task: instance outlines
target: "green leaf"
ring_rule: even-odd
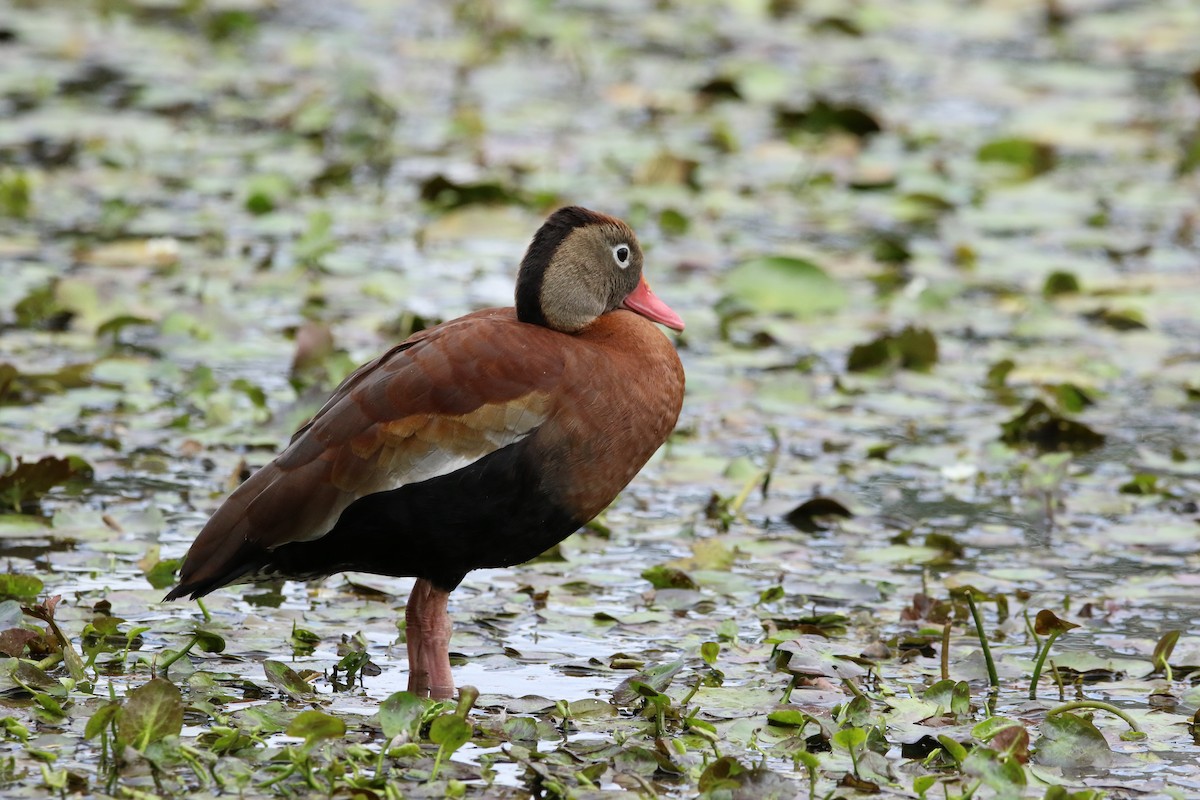
[[[1181,631],[1177,630],[1172,630],[1164,634],[1157,643],[1152,656],[1152,661],[1156,670],[1165,670],[1168,665],[1168,662],[1181,635]]]
[[[943,734],[937,736],[938,742],[946,752],[957,764],[961,765],[967,756],[967,750],[962,744],[950,737]]]
[[[951,713],[961,717],[970,714],[970,688],[966,681],[958,681],[953,688],[951,702]]]
[[[17,328],[55,328],[66,323],[73,314],[72,310],[66,308],[59,301],[56,290],[57,284],[54,280],[34,288],[13,307]],[[4,365],[6,375],[5,384],[21,377],[21,373],[10,365]],[[18,384],[28,384],[33,376],[25,375],[25,379]],[[0,392],[0,397],[4,397],[8,392]],[[29,390],[29,386],[21,386],[22,389]]]
[[[776,602],[783,599],[786,595],[785,591],[781,585],[774,585],[761,591],[758,599],[756,605],[761,605]]]
[[[1072,629],[1080,627],[1078,624],[1059,619],[1053,612],[1047,609],[1043,609],[1036,614],[1034,625],[1034,631],[1040,636],[1045,636],[1052,633],[1061,634],[1066,632]]]
[[[1200,129],[1189,137],[1188,136],[1183,146],[1180,160],[1177,169],[1178,174],[1183,175],[1188,174],[1200,168]]]
[[[310,630],[299,628],[293,621],[293,628],[291,632],[290,639],[293,648],[304,650],[306,649],[311,651],[321,640],[320,636]]]
[[[674,236],[684,235],[688,230],[690,226],[690,221],[684,214],[673,208],[667,208],[660,212],[659,217],[659,225],[665,235]]]
[[[1160,493],[1157,484],[1158,476],[1152,473],[1137,473],[1127,482],[1121,485],[1118,490],[1120,493],[1145,496]]]
[[[929,789],[937,783],[938,779],[938,775],[922,775],[915,778],[913,782],[913,791],[917,793],[918,797],[924,799]]]
[[[489,205],[526,204],[529,200],[519,189],[507,186],[497,181],[455,182],[440,173],[425,180],[419,187],[420,199],[438,210],[444,212],[470,205]]]
[[[641,573],[641,577],[650,582],[655,589],[687,589],[694,590],[698,588],[697,584],[687,573],[680,569],[663,565],[656,565],[646,569]]]
[[[761,312],[790,314],[800,319],[834,311],[843,307],[847,298],[844,289],[820,267],[807,260],[785,256],[766,256],[748,260],[736,266],[725,275],[724,286],[733,296]]]
[[[839,131],[861,137],[866,137],[880,132],[882,128],[875,115],[857,106],[832,103],[822,98],[816,98],[806,107],[798,109],[781,107],[775,110],[776,124],[782,133],[803,132],[818,135],[825,135]]]
[[[461,717],[452,713],[441,715],[434,720],[430,728],[430,740],[435,743],[447,749],[447,755],[451,754],[470,739],[473,729],[472,725]]]
[[[630,686],[639,696],[657,703],[665,698],[669,703],[669,699],[665,695],[646,684],[639,681],[633,681]]]
[[[911,326],[905,326],[895,337],[896,348],[899,354],[900,366],[905,369],[920,371],[927,371],[937,363],[939,356],[937,341],[935,335],[927,328]]]
[[[714,792],[719,789],[733,789],[741,786],[741,779],[749,770],[734,758],[730,756],[723,756],[710,763],[701,774],[698,783],[698,788],[707,795]]]
[[[379,720],[385,737],[390,739],[405,733],[411,741],[417,738],[420,722],[428,705],[427,701],[407,691],[398,691],[387,697],[379,707]]]
[[[265,391],[259,386],[243,378],[238,378],[230,383],[230,389],[238,392],[247,397],[256,408],[263,409],[267,408],[267,400]]]
[[[1051,297],[1069,294],[1077,294],[1082,290],[1078,279],[1073,273],[1065,271],[1054,271],[1046,277],[1042,291],[1044,296]]]
[[[108,724],[114,720],[121,713],[121,703],[104,703],[88,717],[88,722],[83,730],[84,739],[94,739],[108,728]]]
[[[1028,731],[1023,725],[1017,724],[1005,727],[997,732],[991,741],[991,748],[1003,758],[1013,760],[1025,765],[1029,760],[1030,735]]]
[[[127,327],[154,325],[155,321],[145,317],[125,314],[121,314],[109,319],[98,326],[95,332],[96,338],[110,337],[115,341],[123,329]]]
[[[90,480],[93,471],[90,465],[77,455],[64,458],[46,456],[33,463],[24,463],[19,457],[14,470],[0,477],[0,504],[18,512],[28,510],[27,506],[35,505],[40,498],[55,487],[77,479]]]
[[[1121,331],[1140,330],[1148,328],[1142,313],[1136,309],[1122,309],[1102,308],[1084,315],[1087,320]]]
[[[996,752],[986,748],[976,747],[967,757],[962,764],[962,770],[964,774],[980,778],[983,783],[994,791],[996,797],[1006,800],[1014,800],[1021,797],[1027,782],[1026,773],[1021,763],[1014,759],[1003,758]]]
[[[235,716],[238,727],[246,732],[261,736],[282,733],[290,723],[293,717],[292,713],[280,701],[271,701],[264,704],[245,708],[237,712]]]
[[[32,186],[26,172],[10,169],[0,170],[0,215],[6,216],[18,219],[24,219],[29,216],[32,206]]]
[[[793,708],[779,708],[768,713],[768,724],[779,727],[797,727],[802,728],[809,722],[813,720],[811,715],[799,709]]]
[[[884,334],[866,343],[854,346],[847,357],[846,369],[850,372],[861,372],[888,367],[895,367],[917,371],[928,371],[937,363],[939,355],[936,337],[928,328],[907,326],[896,334]]]
[[[958,716],[969,714],[970,698],[970,692],[969,685],[961,681],[957,682],[948,679],[939,681],[928,688],[922,695],[923,699],[935,703],[941,708],[942,712]]]
[[[1009,718],[998,716],[994,716],[982,721],[974,726],[971,731],[972,736],[984,742],[988,742],[1003,730],[1013,727],[1023,727],[1020,722]]]
[[[1036,751],[1034,759],[1037,763],[1047,766],[1066,768],[1095,767],[1105,767],[1112,761],[1112,752],[1104,737],[1090,719],[1067,712],[1062,712],[1046,718],[1040,726],[1041,736],[1034,745]]]
[[[276,174],[262,174],[250,178],[246,184],[244,206],[249,212],[256,215],[261,215],[271,212],[288,199],[296,191],[289,178]]]
[[[879,234],[872,248],[872,255],[875,260],[884,264],[906,264],[913,258],[908,242],[903,238],[891,233]]]
[[[674,676],[682,669],[684,664],[681,659],[644,670],[625,680],[614,690],[613,697],[614,704],[620,706],[629,706],[635,704],[639,698],[644,696],[635,688],[634,684],[643,684],[657,692],[663,692],[670,684]]]
[[[478,698],[480,693],[476,687],[468,685],[463,685],[458,688],[458,692],[459,696],[454,713],[461,718],[466,719]]]
[[[1053,168],[1056,160],[1054,148],[1046,144],[1019,138],[1010,138],[992,141],[982,146],[977,153],[977,159],[981,162],[988,162],[1006,164],[1015,168],[1026,177],[1032,177],[1046,172]]]
[[[708,666],[714,666],[721,648],[720,643],[710,641],[702,643],[700,650],[701,657]]]
[[[1088,391],[1072,383],[1064,383],[1054,386],[1055,397],[1060,408],[1066,413],[1078,413],[1095,403]]]
[[[1062,451],[1085,452],[1102,446],[1106,439],[1105,435],[1097,432],[1085,424],[1068,419],[1055,413],[1040,400],[1034,400],[1018,415],[1002,425],[1001,441],[1011,446],[1030,444],[1044,452]]]
[[[44,583],[36,576],[10,573],[0,573],[0,597],[31,601],[43,592]]]
[[[17,659],[5,659],[0,662],[5,677],[11,679],[11,684],[6,681],[4,687],[6,691],[18,686],[33,694],[40,692],[47,693],[57,693],[62,696],[66,696],[66,690],[62,683],[49,676],[46,672],[35,665],[31,662]]]
[[[298,262],[306,266],[313,267],[320,266],[322,259],[338,248],[338,242],[333,231],[333,217],[327,210],[317,210],[308,217],[308,227],[304,233],[294,244],[294,253]],[[260,406],[265,408],[265,394]]]
[[[171,586],[176,582],[176,574],[183,560],[178,558],[158,560],[150,569],[146,570],[144,574],[147,580],[153,588],[162,590]]]
[[[1083,789],[1072,791],[1061,785],[1056,784],[1047,787],[1043,800],[1101,800],[1109,795],[1103,790]]]
[[[309,749],[318,742],[324,739],[340,738],[345,735],[347,729],[345,722],[341,719],[317,710],[306,710],[297,715],[287,727],[286,732],[287,736],[302,737],[305,741],[304,748]]]
[[[225,651],[226,644],[223,638],[219,635],[210,631],[197,627],[193,632],[196,642],[196,646],[203,652],[218,653]]]
[[[1014,361],[1010,359],[1004,359],[992,365],[988,370],[984,384],[986,388],[996,391],[1005,388],[1008,376],[1015,369],[1016,365]]]
[[[304,700],[312,695],[312,687],[300,677],[297,673],[285,664],[272,660],[266,660],[262,663],[267,680],[294,700]]]
[[[820,760],[816,755],[806,750],[800,750],[795,753],[793,757],[795,761],[803,765],[810,776],[815,777],[816,773],[820,766]]]
[[[847,355],[846,370],[850,372],[863,372],[887,366],[891,358],[891,336],[882,336],[865,343],[855,345]]]
[[[122,746],[130,746],[143,753],[150,744],[172,735],[178,735],[183,726],[183,702],[179,689],[171,682],[161,678],[156,678],[130,692],[117,716],[117,741]]]
[[[435,777],[441,762],[450,756],[471,738],[473,731],[472,725],[466,720],[454,713],[448,713],[435,718],[430,727],[430,740],[439,745],[434,768],[431,774],[431,779]]]
[[[874,711],[870,700],[864,695],[855,696],[843,705],[838,715],[838,721],[844,726],[860,727],[865,730],[872,727],[872,718]]]
[[[841,729],[834,734],[832,738],[832,742],[849,751],[855,751],[865,743],[867,739],[867,732],[864,728],[856,727],[849,727]]]
[[[15,739],[21,742],[27,742],[31,734],[27,727],[14,717],[10,716],[6,716],[0,720],[0,728],[5,736]],[[115,703],[110,705],[116,706]]]
[[[65,712],[62,705],[55,699],[51,695],[43,693],[34,693],[33,698],[42,711],[52,719],[56,721],[65,716]]]
[[[538,738],[538,727],[535,719],[528,717],[513,717],[506,720],[503,725],[503,732],[508,741],[525,742],[535,742]]]
[[[204,10],[202,17],[203,29],[206,36],[211,42],[222,42],[235,39],[246,39],[257,29],[259,21],[254,12],[239,8],[225,9],[213,6],[201,6]]]
[[[583,698],[568,703],[568,715],[570,719],[605,718],[618,716],[618,710],[611,704],[597,698]]]

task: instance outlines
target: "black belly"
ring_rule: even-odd
[[[565,538],[587,522],[564,508],[547,486],[553,486],[532,459],[531,438],[494,452],[453,473],[360,498],[345,509],[332,529],[319,539],[280,546],[270,552],[263,570],[287,577],[310,578],[348,570],[402,577],[409,576],[429,579],[440,589],[451,591],[471,569],[514,565],[530,560]]]

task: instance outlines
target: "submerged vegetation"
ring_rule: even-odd
[[[1200,9],[1190,0],[1110,2],[926,1],[549,4],[525,1],[434,4],[235,0],[0,0],[0,612],[0,794],[6,797],[855,797],[1189,798],[1200,788],[1200,266]],[[189,541],[226,491],[267,459],[347,371],[411,332],[479,306],[508,303],[520,250],[547,209],[573,201],[623,216],[639,231],[657,291],[689,322],[679,344],[690,382],[681,425],[658,458],[602,518],[528,566],[471,575],[453,597],[458,703],[426,701],[405,693],[403,605],[409,582],[356,574],[319,583],[228,588],[196,606],[158,604]]]

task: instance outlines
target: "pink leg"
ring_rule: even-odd
[[[453,696],[454,684],[449,661],[449,644],[452,632],[452,623],[448,613],[449,593],[437,589],[426,579],[417,579],[406,607],[406,631],[410,673],[408,690],[419,696],[430,696],[436,699],[447,699]]]

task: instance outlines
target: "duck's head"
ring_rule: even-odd
[[[636,236],[626,223],[616,218],[576,206],[556,210],[535,234],[522,260],[516,287],[516,310],[521,321],[545,326],[566,333],[579,332],[605,313],[624,308],[678,331],[684,330],[684,322],[675,312],[653,294],[642,273],[643,257]]]

